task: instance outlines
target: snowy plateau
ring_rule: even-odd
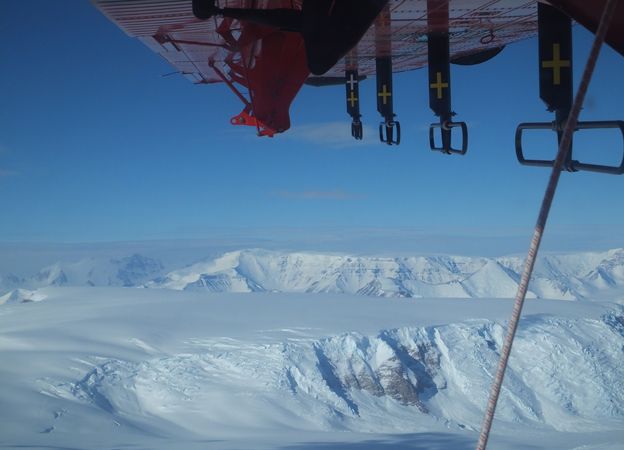
[[[25,274],[0,273],[0,448],[286,449],[290,450],[471,449],[475,446],[522,266],[522,257],[485,258],[448,256],[374,257],[254,249],[228,252],[179,267],[139,254],[60,261]],[[624,441],[624,248],[604,252],[545,255],[539,261],[516,338],[488,449],[622,449]]]

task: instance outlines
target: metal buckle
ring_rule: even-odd
[[[573,148],[570,149],[564,170],[571,172],[582,171],[588,171],[609,174],[619,175],[624,174],[624,121],[586,121],[584,122],[578,122],[575,131],[582,129],[619,129],[622,134],[622,139],[623,147],[621,164],[617,166],[604,165],[584,163],[573,159]],[[522,138],[524,130],[549,130],[559,132],[563,125],[558,125],[557,122],[533,122],[529,123],[522,123],[516,128],[515,139],[516,155],[520,164],[531,166],[552,167],[555,160],[528,159],[524,155],[524,150],[522,144]]]
[[[429,132],[430,149],[433,151],[438,151],[447,154],[458,154],[462,155],[466,154],[468,146],[468,130],[465,122],[458,122],[446,121],[442,123],[434,123],[430,125]],[[456,149],[452,147],[452,128],[461,128],[462,138],[462,142],[461,149]],[[434,129],[440,129],[441,134],[442,146],[436,146],[435,143]]]
[[[398,121],[389,120],[380,123],[379,128],[379,135],[380,141],[389,145],[399,145],[401,138],[401,131],[400,124]],[[396,130],[396,139],[395,136],[395,128]]]
[[[353,137],[357,140],[362,140],[363,136],[363,129],[362,122],[358,120],[358,121],[354,120],[351,125],[351,131],[352,137]]]

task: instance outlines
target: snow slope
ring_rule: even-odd
[[[31,290],[49,286],[111,286],[140,287],[217,292],[347,293],[383,297],[514,298],[523,265],[523,259],[518,257],[501,257],[497,258],[450,256],[429,256],[396,258],[297,252],[283,252],[252,249],[230,252],[163,274],[164,269],[160,261],[137,254],[116,258],[84,258],[74,262],[59,262],[46,267],[31,277],[21,278],[8,274],[0,278],[0,296],[18,288]],[[538,260],[528,297],[572,300],[605,300],[624,302],[624,249],[616,249],[605,252],[547,255]]]
[[[473,449],[511,305],[510,300],[394,299],[328,294],[236,294],[108,288],[47,288],[37,291],[48,298],[44,302],[3,304],[0,313],[0,441],[4,447],[121,448],[263,448],[308,449],[434,448]],[[529,300],[521,323],[494,428],[491,448],[509,449],[620,448],[624,431],[624,307],[613,303]]]
[[[118,286],[131,287],[145,282],[159,274],[162,269],[162,264],[156,260],[136,254],[117,259],[88,258],[72,263],[57,263],[42,269],[29,282],[35,286]]]
[[[93,257],[84,258],[71,262],[58,262],[40,269],[37,273],[29,277],[19,277],[9,273],[0,276],[0,296],[4,296],[8,293],[14,298],[20,297],[20,291],[29,290],[35,290],[43,287],[58,286],[114,286],[133,287],[138,286],[160,275],[163,269],[162,265],[158,260],[137,254],[117,258]]]
[[[45,294],[36,290],[28,290],[19,288],[21,289],[16,289],[5,294],[0,297],[0,305],[7,303],[22,303],[42,301],[46,298]]]
[[[515,297],[524,259],[516,257],[484,258],[445,256],[390,258],[307,253],[287,253],[255,249],[230,252],[218,258],[205,261],[169,273],[164,277],[146,283],[146,287],[182,290],[204,290],[212,292],[316,292],[361,294],[388,297],[509,298]],[[606,252],[563,255],[549,255],[539,258],[528,297],[574,300],[604,298],[616,300],[624,300],[624,248]]]

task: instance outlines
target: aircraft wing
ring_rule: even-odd
[[[140,40],[153,51],[165,58],[177,70],[194,83],[209,83],[222,81],[207,61],[224,61],[229,54],[228,45],[218,30],[221,19],[202,21],[195,18],[192,13],[190,0],[94,0],[94,5],[127,34]],[[449,3],[449,22],[451,59],[498,47],[533,36],[537,33],[536,2],[524,0],[456,0]],[[357,58],[360,75],[371,75],[375,74],[375,58],[380,39],[387,41],[384,45],[390,45],[394,71],[399,72],[421,68],[427,64],[427,2],[422,0],[396,0],[390,2],[390,28],[381,38],[372,26],[353,53]],[[268,8],[300,8],[301,0],[266,0],[262,1],[228,0],[219,2],[221,6]],[[326,73],[324,77],[344,77],[345,64],[344,60]],[[230,27],[235,30],[241,26],[234,22]]]
[[[576,20],[595,33],[607,0],[412,0],[390,0],[379,13],[382,4],[370,1],[360,7],[352,0],[344,0],[341,5],[326,3],[305,3],[301,0],[218,0],[218,7],[231,9],[215,16],[198,12],[206,21],[194,17],[192,0],[92,0],[96,7],[129,36],[137,38],[168,61],[181,74],[196,84],[224,82],[244,104],[244,111],[230,119],[231,124],[255,126],[260,136],[269,136],[286,131],[290,126],[289,107],[304,83],[320,86],[334,84],[345,84],[347,113],[352,117],[352,134],[355,139],[362,139],[358,81],[367,76],[375,75],[377,108],[383,119],[379,132],[380,140],[390,145],[400,143],[400,125],[393,110],[392,73],[429,67],[429,105],[441,123],[430,127],[430,148],[439,152],[465,154],[467,147],[467,128],[465,122],[454,122],[451,101],[450,64],[478,64],[496,55],[505,45],[537,35],[539,28],[540,96],[551,111],[558,111],[559,122],[563,123],[572,99],[571,20]],[[605,41],[624,56],[624,2],[620,2],[610,15],[611,21]],[[460,128],[463,143],[460,149],[451,146],[451,128]],[[290,11],[267,13],[268,9],[303,10],[305,14],[294,14]],[[442,145],[434,143],[434,130],[439,130],[442,136]],[[324,33],[320,23],[333,27]],[[608,123],[624,131],[624,125]]]
[[[222,81],[208,64],[210,60],[223,61],[227,54],[227,44],[222,36],[217,33],[217,20],[200,21],[193,16],[191,0],[92,0],[96,7],[129,36],[137,38],[146,46],[163,57],[179,72],[194,83],[209,83]],[[236,3],[239,7],[244,1],[231,2],[227,4]]]

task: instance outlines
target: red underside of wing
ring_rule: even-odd
[[[588,29],[595,33],[598,26],[602,12],[606,4],[606,0],[549,0],[549,3],[557,7]],[[607,35],[606,40],[614,49],[624,56],[624,2],[620,1],[612,18]]]

